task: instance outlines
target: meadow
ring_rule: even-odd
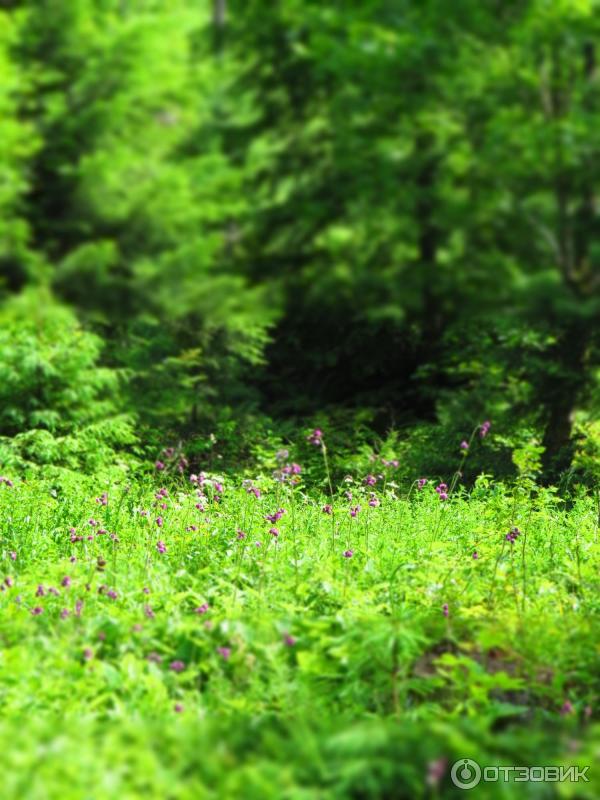
[[[526,481],[507,487],[482,475],[468,491],[459,485],[459,470],[449,484],[420,477],[403,489],[393,480],[399,463],[378,458],[368,474],[346,476],[339,484],[306,485],[302,467],[280,452],[274,473],[245,478],[213,473],[190,474],[184,459],[171,451],[139,480],[106,482],[71,474],[61,481],[3,477],[0,492],[2,587],[0,598],[2,742],[6,754],[2,798],[207,797],[339,798],[461,796],[448,774],[458,758],[473,758],[483,764],[590,765],[589,782],[541,784],[488,783],[477,790],[486,797],[597,797],[599,776],[593,772],[600,746],[600,729],[597,725],[600,555],[598,497],[582,489],[566,498]],[[308,439],[326,457],[323,435],[317,430]]]

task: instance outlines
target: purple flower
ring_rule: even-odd
[[[83,652],[83,658],[86,662],[87,661],[91,660],[93,657],[93,652],[91,648],[85,648]]]
[[[158,460],[155,463],[155,468],[157,471],[161,471],[165,469],[165,465],[162,461]]]
[[[37,615],[41,615],[43,612],[43,608],[39,606],[35,606],[31,611],[31,614],[37,616]]]
[[[231,648],[223,646],[217,648],[217,652],[224,660],[228,660],[230,658],[231,654]]]
[[[195,609],[195,613],[202,615],[207,613],[209,609],[209,604],[206,602],[201,605]]]
[[[516,527],[514,527],[506,534],[505,538],[509,543],[513,544],[521,534],[520,530]]]
[[[352,507],[349,512],[351,517],[354,518],[358,515],[361,509],[360,505],[355,505],[357,506]]]
[[[155,617],[155,613],[152,609],[150,605],[145,605],[144,608],[144,612],[145,616],[149,619],[154,619]]]
[[[37,597],[42,597],[45,595],[45,591],[44,586],[40,584],[37,588],[35,595]]]
[[[64,608],[63,608],[60,613],[60,617],[61,619],[65,619],[69,617],[70,616],[70,612],[68,609]]]
[[[166,546],[164,542],[159,540],[156,546],[159,553],[164,554],[167,550]]]
[[[71,578],[68,576],[64,576],[61,582],[61,585],[64,587],[69,587],[71,584]]]
[[[480,425],[479,432],[480,437],[483,438],[487,435],[491,426],[491,421],[487,420]]]
[[[269,533],[274,537],[277,538],[279,535],[279,530],[275,527],[273,527],[269,529]]]
[[[479,559],[479,555],[477,551],[474,551],[472,555],[472,558],[475,560]]]
[[[174,706],[174,711],[177,713],[181,713],[184,711],[184,707],[183,704],[179,703],[176,703]]]
[[[469,447],[468,441],[464,440],[460,443],[460,449],[464,452],[468,451]]]
[[[157,664],[162,662],[162,656],[161,656],[157,653],[153,651],[153,652],[148,653],[147,660],[152,663],[157,663]]]
[[[107,592],[107,596],[112,599],[117,599],[118,597],[118,595],[116,591],[114,590],[110,590]]]
[[[323,435],[321,429],[315,428],[312,432],[307,438],[308,442],[313,445],[318,446],[322,444],[322,437]]]
[[[9,554],[11,560],[15,561],[17,558],[17,553],[13,551],[12,550]]]
[[[83,602],[82,600],[78,600],[76,601],[75,610],[75,616],[80,617],[83,606]]]
[[[11,588],[14,584],[14,582],[12,578],[8,576],[3,580],[6,586],[6,587]]]
[[[568,715],[572,714],[574,711],[574,707],[572,703],[567,698],[563,704],[560,710],[561,715],[565,716]]]
[[[417,482],[417,489],[422,490],[425,486],[427,484],[428,480],[427,478],[419,478]]]
[[[438,786],[446,771],[448,763],[448,759],[444,757],[440,757],[427,763],[427,768],[426,781],[427,785],[434,787]]]
[[[162,516],[158,516],[155,521],[155,522],[158,527],[162,527],[163,525],[163,518]]]
[[[177,673],[181,673],[185,668],[185,664],[183,661],[179,660],[175,660],[170,663],[169,669]]]
[[[243,531],[239,530],[237,532],[237,537],[235,537],[239,540],[243,540],[246,538],[246,534]]]
[[[353,550],[349,549],[343,552],[343,557],[346,558],[352,558],[354,554]]]
[[[442,606],[442,612],[445,617],[448,617],[449,615],[449,607],[448,603],[444,603]]]
[[[331,515],[333,510],[331,504],[324,504],[322,508],[322,512],[326,514]]]
[[[293,647],[296,643],[297,642],[296,638],[291,635],[288,633],[286,633],[283,640],[285,645],[288,647]]]
[[[377,479],[374,475],[368,474],[363,480],[363,484],[369,486],[373,486],[377,483]]]

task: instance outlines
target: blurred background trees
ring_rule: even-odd
[[[163,0],[25,0],[3,4],[0,13],[0,264],[4,302],[25,289],[48,287],[47,304],[69,305],[86,331],[103,341],[98,364],[119,374],[118,404],[136,419],[141,440],[152,446],[175,437],[203,442],[209,432],[241,443],[246,431],[280,429],[318,414],[349,435],[363,427],[382,438],[392,427],[418,470],[444,470],[454,460],[458,437],[486,417],[496,426],[496,470],[512,471],[511,451],[529,441],[544,448],[543,465],[547,479],[593,463],[597,449],[597,375],[600,304],[599,171],[599,9],[596,0],[530,0],[523,2],[363,0],[353,3]],[[26,424],[49,427],[41,418]]]

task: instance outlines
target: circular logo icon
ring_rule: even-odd
[[[451,778],[454,785],[461,789],[470,789],[476,786],[481,781],[481,769],[479,765],[471,759],[466,758],[457,760],[453,765],[451,771]]]

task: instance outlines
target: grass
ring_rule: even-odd
[[[0,693],[3,715],[0,737],[6,762],[3,798],[268,797],[304,798],[461,796],[449,780],[450,765],[459,757],[472,757],[484,764],[591,764],[597,759],[600,737],[595,721],[600,683],[599,555],[598,506],[594,497],[583,492],[564,501],[551,490],[503,487],[482,478],[473,489],[442,502],[431,484],[402,493],[392,484],[345,483],[332,499],[301,486],[262,477],[250,485],[214,476],[199,487],[180,479],[162,488],[144,479],[130,485],[96,485],[84,478],[57,486],[39,479],[0,486],[0,550],[4,583],[0,598]],[[599,775],[588,784],[487,784],[487,796],[598,797]],[[505,537],[516,525],[520,533],[513,543]],[[265,519],[282,508],[280,519]]]

